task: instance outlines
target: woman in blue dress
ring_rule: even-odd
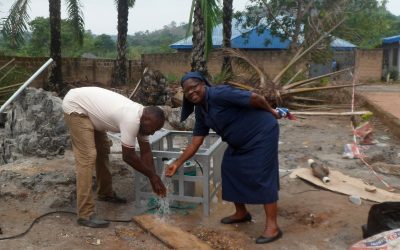
[[[190,72],[183,77],[181,81],[184,97],[181,118],[183,122],[194,110],[196,120],[194,128],[192,141],[179,158],[167,168],[166,175],[171,177],[183,163],[194,155],[202,144],[210,129],[212,129],[229,145],[224,154],[221,168],[222,182],[222,199],[234,203],[236,210],[234,214],[221,219],[221,223],[230,224],[251,221],[252,217],[246,208],[245,204],[263,204],[266,216],[266,224],[263,234],[256,239],[256,243],[261,244],[271,242],[280,238],[282,233],[277,224],[277,205],[279,185],[278,149],[279,129],[277,118],[280,118],[279,113],[270,106],[264,97],[249,91],[240,90],[229,85],[211,86],[204,76],[197,72]]]

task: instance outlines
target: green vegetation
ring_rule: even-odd
[[[61,25],[61,35],[62,57],[80,57],[84,54],[91,54],[97,57],[104,58],[116,58],[117,54],[116,43],[116,36],[112,36],[104,34],[98,35],[91,34],[91,31],[85,31],[83,38],[83,43],[81,47],[79,42],[76,38],[70,21],[66,20],[62,20]],[[128,35],[128,59],[139,59],[141,54],[152,53],[161,53],[172,52],[173,50],[169,48],[169,45],[185,37],[187,25],[183,24],[177,26],[175,22],[163,27],[163,29],[152,32],[138,32],[133,35]],[[30,32],[25,34],[24,42],[17,46],[13,46],[0,35],[0,55],[36,57],[44,57],[49,56],[50,38],[50,27],[49,18],[38,17],[29,23]]]
[[[361,115],[362,122],[363,121],[365,122],[368,121],[373,117],[373,113],[372,112],[368,112],[368,113]]]
[[[181,79],[181,77],[174,74],[167,74],[165,77],[167,81],[167,83],[179,84]]]
[[[347,40],[362,48],[372,48],[379,47],[382,42],[381,38],[400,34],[400,16],[395,16],[386,9],[386,1],[368,0],[346,0],[336,1],[326,0],[316,1],[312,4],[306,1],[296,0],[250,0],[251,4],[248,5],[245,11],[236,13],[235,17],[239,19],[240,25],[246,27],[254,27],[258,24],[258,30],[261,34],[265,29],[270,29],[272,34],[277,36],[284,40],[289,38],[292,42],[291,46],[296,46],[296,44],[306,38],[306,42],[314,39],[328,30],[340,21],[344,19],[344,23],[339,26],[332,34],[337,37]],[[272,41],[266,41],[267,44]],[[268,5],[264,4],[268,1]]]

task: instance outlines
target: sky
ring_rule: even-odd
[[[129,11],[128,24],[128,34],[133,34],[139,31],[153,31],[158,29],[162,29],[164,25],[168,25],[174,20],[178,25],[183,22],[188,23],[191,0],[136,0],[135,6]],[[85,22],[85,29],[90,30],[95,34],[117,34],[117,13],[115,4],[115,0],[79,0],[82,4]],[[48,17],[49,13],[48,6],[48,0],[30,0],[30,18],[33,19],[38,16]],[[388,0],[387,9],[395,15],[400,15],[400,0]],[[0,0],[0,18],[7,15],[11,4],[16,0]],[[243,10],[249,1],[247,0],[233,0],[234,10]],[[66,0],[61,0],[62,4],[62,18],[66,18],[65,4]]]

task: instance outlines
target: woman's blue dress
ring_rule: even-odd
[[[278,148],[279,132],[279,126],[276,119],[271,113],[264,110],[253,108],[250,104],[250,100],[251,92],[237,89],[227,85],[222,85],[214,87],[206,87],[205,104],[201,106],[196,106],[195,111],[196,121],[193,133],[196,136],[207,136],[211,127],[223,140],[228,143],[228,147],[224,154],[221,168],[222,174],[222,198],[227,201],[250,204],[262,204],[273,203],[278,200],[279,180]]]

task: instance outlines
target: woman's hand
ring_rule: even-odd
[[[278,119],[282,118],[280,114],[279,115],[279,111],[278,113],[277,111],[273,109],[271,112],[276,119]]]
[[[277,107],[275,110],[276,114],[277,112],[279,116],[278,120],[280,118],[289,118],[289,109],[281,107]]]
[[[175,174],[178,169],[179,169],[180,165],[179,165],[175,162],[171,164],[167,167],[166,171],[166,175],[167,177],[171,177]]]

